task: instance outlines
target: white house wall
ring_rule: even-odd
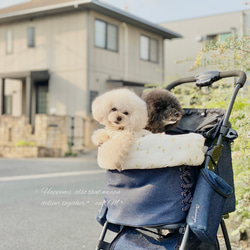
[[[146,31],[138,29],[134,27],[131,27],[129,35],[129,43],[131,47],[129,47],[129,73],[136,81],[143,78],[145,83],[157,83],[162,84],[163,68],[163,53],[162,49],[163,45],[163,39],[160,37]],[[145,61],[141,59],[140,58],[140,35],[144,35],[157,40],[158,42],[158,61],[157,63]]]
[[[48,16],[44,18],[39,18],[28,21],[24,21],[17,23],[0,25],[0,73],[17,72],[21,71],[44,70],[48,69],[51,77],[49,83],[49,110],[52,108],[56,109],[56,114],[61,115],[75,114],[84,115],[84,111],[86,107],[85,97],[86,91],[86,73],[87,63],[86,58],[87,52],[86,48],[87,34],[86,26],[87,22],[87,16],[85,12],[78,12],[74,13],[68,13],[64,15]],[[13,30],[13,53],[6,56],[5,41],[5,32],[9,29]],[[27,27],[35,27],[35,48],[28,48],[26,35],[27,31]]]
[[[117,80],[125,80],[146,83],[162,83],[162,70],[163,65],[162,60],[162,37],[150,33],[130,25],[108,17],[99,13],[93,12],[91,14],[91,35],[90,44],[91,48],[90,63],[90,74],[91,90],[101,93],[109,89],[122,86],[115,83],[108,84],[106,83],[108,79]],[[94,46],[94,19],[99,19],[118,26],[118,53],[100,48]],[[159,42],[159,62],[155,63],[144,61],[140,59],[140,35],[146,35],[152,38],[156,38]]]
[[[94,11],[78,11],[58,15],[35,18],[31,20],[27,20],[5,24],[0,24],[0,73],[7,73],[29,71],[49,70],[50,77],[49,84],[49,96],[48,111],[52,110],[56,115],[77,115],[86,116],[90,104],[89,91],[94,91],[101,93],[112,88],[120,87],[122,84],[111,83],[107,83],[108,79],[147,83],[157,83],[161,84],[163,80],[163,38],[155,34],[125,23]],[[118,52],[114,52],[107,50],[95,47],[94,40],[94,22],[96,18],[113,24],[118,26]],[[144,35],[158,40],[158,63],[140,60],[140,35]],[[12,30],[13,34],[13,53],[7,55],[5,45],[6,41],[5,36],[7,30]],[[35,48],[27,48],[27,27],[35,27]],[[34,98],[31,102],[35,105]],[[90,29],[88,33],[88,26]]]
[[[182,34],[183,38],[165,41],[165,68],[166,76],[167,80],[193,75],[203,69],[200,69],[194,72],[187,71],[193,66],[194,61],[197,56],[200,49],[202,49],[205,43],[205,40],[199,42],[199,37],[204,39],[208,35],[214,35],[222,33],[227,33],[232,32],[232,28],[236,28],[236,33],[240,36],[247,31],[247,26],[250,27],[250,18],[249,11],[245,12],[236,12],[218,15],[178,21],[163,23],[161,25],[171,30],[175,30],[175,32]],[[176,61],[184,61],[184,62],[177,64]],[[185,61],[187,58],[191,58],[191,61]]]
[[[242,23],[241,25],[242,29],[242,33],[241,35],[247,34],[248,36],[250,33],[250,10],[246,10],[248,11],[244,11],[242,14],[241,19],[242,17],[241,23]]]
[[[12,96],[12,115],[14,116],[18,116],[22,114],[22,82],[17,80],[12,80],[8,79],[6,80],[5,95],[10,96]]]

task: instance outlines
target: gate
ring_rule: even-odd
[[[83,148],[85,145],[85,124],[85,120],[83,117],[77,116],[73,116],[75,117],[68,117],[68,122],[67,120],[68,128],[68,143],[70,147],[73,147],[77,149]]]

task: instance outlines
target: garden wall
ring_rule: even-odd
[[[16,157],[56,157],[63,156],[68,150],[68,129],[67,118],[64,116],[50,116],[43,114],[37,114],[35,118],[35,122],[34,126],[30,125],[26,116],[16,116],[4,115],[0,116],[0,156],[3,157],[15,158]]]

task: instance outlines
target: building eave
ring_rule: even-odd
[[[145,87],[146,84],[144,83],[132,81],[125,80],[115,79],[108,79],[107,81],[108,83],[121,84],[123,86],[138,87]]]
[[[20,80],[24,79],[28,77],[32,77],[35,80],[40,81],[45,80],[49,80],[50,77],[49,72],[48,70],[33,71],[32,69],[32,71],[28,71],[10,72],[2,73],[0,74],[0,78],[5,79],[11,79]]]

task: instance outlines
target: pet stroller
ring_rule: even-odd
[[[182,78],[168,85],[166,89],[170,90],[181,84],[193,82],[199,87],[211,86],[213,82],[230,77],[238,77],[230,102],[226,111],[219,109],[184,109],[184,114],[177,128],[167,132],[174,135],[193,132],[202,134],[206,139],[205,144],[208,148],[204,163],[200,166],[179,166],[167,168],[144,170],[128,170],[120,172],[113,170],[108,170],[106,176],[106,193],[104,202],[97,216],[97,220],[104,226],[96,249],[109,249],[118,250],[131,249],[135,250],[150,249],[167,249],[171,250],[178,249],[219,249],[219,244],[217,238],[217,231],[220,224],[227,249],[231,248],[224,220],[227,215],[235,210],[235,200],[231,151],[230,145],[237,136],[237,132],[230,127],[229,119],[236,96],[245,83],[247,75],[241,71],[228,71],[224,72],[208,71],[197,75],[194,77]],[[110,243],[107,242],[108,232],[114,232],[115,236]]]

